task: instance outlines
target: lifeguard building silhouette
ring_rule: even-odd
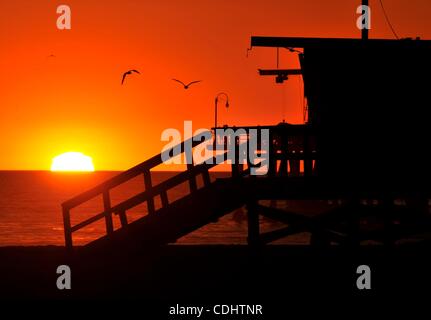
[[[190,164],[186,170],[158,184],[153,184],[151,170],[162,163],[160,154],[63,203],[65,242],[68,249],[73,247],[72,236],[74,232],[101,219],[106,221],[106,235],[86,245],[86,249],[140,248],[170,243],[238,208],[246,206],[248,217],[248,242],[252,245],[262,245],[299,232],[311,232],[311,244],[327,245],[334,242],[354,246],[365,240],[379,241],[391,245],[404,238],[430,231],[429,204],[431,175],[430,110],[431,41],[405,39],[401,40],[368,39],[365,31],[363,39],[300,38],[278,37],[251,37],[251,47],[297,48],[301,68],[297,70],[261,70],[262,75],[273,75],[280,81],[292,76],[302,76],[304,81],[304,93],[308,102],[308,123],[301,125],[282,124],[278,125],[240,127],[247,132],[251,129],[270,129],[268,174],[261,176],[250,176],[250,164],[232,164],[231,177],[212,180],[208,170],[216,165]],[[260,200],[291,200],[292,199],[334,201],[339,204],[327,211],[312,217],[263,205]],[[116,205],[111,205],[110,190],[137,176],[142,176],[142,192]],[[104,207],[104,211],[76,225],[70,225],[71,210],[96,197],[100,197]],[[259,231],[259,219],[261,215],[286,223],[286,227],[265,233]],[[147,203],[148,213],[132,223],[128,222],[127,211],[142,203]],[[184,182],[188,183],[190,192],[183,198],[173,201],[169,198],[169,190]],[[376,228],[362,228],[370,217],[377,222]],[[240,144],[242,139],[234,139],[226,143]],[[203,182],[199,189],[196,179],[199,175]],[[114,219],[118,219],[118,228],[114,228]],[[194,148],[200,142],[192,142]]]

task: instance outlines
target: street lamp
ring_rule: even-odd
[[[217,128],[217,110],[219,99],[220,96],[224,96],[226,100],[225,107],[228,108],[229,106],[229,99],[228,95],[224,92],[219,92],[215,97],[215,124],[214,128]]]

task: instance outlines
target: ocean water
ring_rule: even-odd
[[[0,246],[22,246],[45,245],[64,245],[64,239],[61,203],[70,198],[96,185],[119,173],[117,172],[71,173],[57,173],[46,171],[1,171],[0,176]],[[246,244],[247,228],[246,214],[243,207],[234,212],[223,217],[216,223],[212,223],[178,240],[177,244]],[[111,191],[111,200],[114,205],[144,190],[144,179],[140,176]],[[101,196],[71,211],[72,226],[104,210]],[[105,228],[104,219],[72,234],[74,244],[81,245],[89,242],[105,234]],[[134,221],[148,213],[145,203],[127,212],[129,221]],[[168,192],[170,202],[188,193],[188,184],[183,184]],[[299,234],[279,243],[304,244],[308,243],[309,235],[305,234]],[[153,185],[173,176],[173,172],[152,172]],[[262,231],[280,228],[282,225],[274,221],[262,219],[261,225]],[[114,228],[120,227],[118,217],[114,216]],[[212,173],[213,180],[224,173]],[[160,201],[156,198],[156,208],[160,206]]]

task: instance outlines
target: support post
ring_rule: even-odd
[[[121,225],[123,228],[127,226],[128,224],[126,213],[124,210],[119,212],[118,213]]]
[[[194,165],[192,164],[187,164],[187,168],[189,177],[189,181],[190,193],[197,191],[197,186],[196,177],[194,171]]]
[[[362,28],[361,32],[361,36],[362,40],[368,40],[369,36],[369,30],[366,28]],[[362,6],[369,6],[369,0],[362,0]]]
[[[151,173],[149,169],[148,169],[144,171],[144,176],[145,190],[149,195],[148,200],[147,198],[148,214],[153,214],[155,211],[154,199],[152,193],[151,194],[152,184]]]
[[[354,198],[350,200],[352,204],[350,211],[347,217],[347,245],[351,247],[357,247],[360,245],[360,241],[359,234],[360,230],[359,226],[360,220],[360,199],[355,197],[356,198]]]
[[[208,167],[206,167],[205,171],[203,171],[202,175],[204,186],[209,186],[211,183],[210,175],[209,174]]]
[[[72,239],[72,235],[70,219],[70,213],[69,209],[64,206],[63,207],[63,217],[64,229],[65,241],[65,245],[68,250],[72,249],[73,245]]]
[[[313,167],[312,158],[312,153],[310,141],[310,136],[308,130],[305,130],[303,138],[304,140],[303,146],[304,166],[304,176],[309,178],[312,174]]]
[[[259,234],[260,234],[259,225],[259,215],[257,209],[258,211],[257,200],[255,199],[251,199],[247,204],[248,226],[248,245],[252,246],[256,246],[259,245],[260,241]]]
[[[215,101],[215,123],[214,128],[217,128],[217,111],[218,99],[216,96]]]
[[[242,162],[240,165],[240,152],[239,148],[240,142],[240,137],[236,136],[235,135],[234,140],[229,142],[234,144],[234,158],[231,165],[232,175],[233,178],[238,178],[240,177],[240,173],[242,170]]]
[[[290,160],[291,168],[291,172],[292,170],[292,163],[297,160],[293,159],[289,159],[289,156],[291,151],[289,147],[289,138],[288,134],[287,130],[282,130],[279,137],[280,141],[281,154],[282,156],[280,160],[280,164],[278,172],[279,175],[284,177],[288,176],[288,164]],[[273,153],[276,154],[277,150]],[[293,138],[291,137],[290,137],[291,140]]]
[[[103,193],[103,200],[105,215],[106,230],[108,235],[110,235],[114,232],[112,216],[111,210],[111,206],[109,190],[105,190]]]
[[[269,142],[268,140],[269,146],[269,151],[268,172],[268,176],[272,177],[276,175],[276,169],[277,164],[276,153],[275,151],[273,137],[274,139],[274,137],[271,129],[269,132]]]
[[[165,190],[161,192],[160,195],[162,206],[164,208],[166,208],[169,204],[169,202],[167,192],[166,190]]]
[[[196,178],[194,170],[193,152],[191,148],[189,149],[191,150],[185,150],[185,157],[187,165],[188,176],[189,180],[190,193],[197,191],[197,185]]]

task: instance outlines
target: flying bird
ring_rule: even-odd
[[[189,82],[191,83],[186,84],[181,81],[176,79],[171,79],[174,81],[181,83],[184,87],[184,89],[188,89],[190,85],[201,82],[202,80],[195,81]]]
[[[141,73],[137,70],[133,69],[131,70],[129,70],[123,74],[122,80],[121,84],[123,85],[124,82],[127,75],[131,75],[134,72],[139,74]]]

